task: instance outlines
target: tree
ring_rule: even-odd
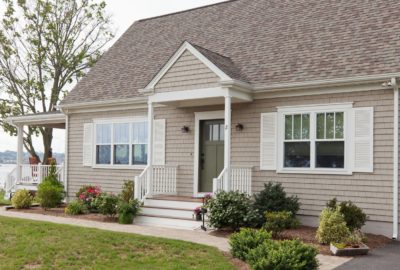
[[[34,113],[55,111],[60,101],[77,81],[82,78],[100,57],[105,47],[114,36],[111,27],[111,20],[105,11],[105,2],[99,2],[92,0],[0,0],[6,8],[0,26],[0,126],[11,135],[16,135],[16,128],[7,123],[4,119],[10,116],[18,116]],[[53,137],[53,129],[46,127],[30,127],[24,130],[24,146],[31,155],[39,158],[32,142],[33,136],[42,135],[44,152],[43,160],[46,162],[51,154],[51,145]]]

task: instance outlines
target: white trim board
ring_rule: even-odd
[[[152,91],[157,84],[161,79],[176,62],[186,50],[193,54],[197,58],[203,63],[212,71],[223,81],[232,80],[232,78],[230,77],[214,64],[207,58],[202,54],[193,46],[189,42],[185,41],[181,46],[156,75],[144,89],[146,91]]]
[[[194,173],[193,180],[194,178],[193,193],[194,197],[201,197],[205,194],[203,193],[199,193],[198,189],[199,179],[199,157],[200,135],[200,121],[203,120],[224,119],[225,119],[225,113],[222,109],[222,111],[215,111],[199,112],[195,112],[195,133],[194,166]]]

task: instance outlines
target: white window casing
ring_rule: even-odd
[[[166,120],[164,119],[156,119],[155,121],[154,119],[153,138],[153,165],[165,165],[165,148],[166,126]]]
[[[94,140],[93,131],[93,124],[91,123],[85,123],[83,129],[83,146],[82,150],[83,154],[83,166],[87,167],[91,167],[93,163],[93,144]]]
[[[356,108],[353,110],[354,130],[354,147],[353,172],[373,172],[373,134],[374,112],[373,107],[364,107],[362,108]]]
[[[271,113],[261,113],[261,123],[260,130],[261,128],[260,149],[260,170],[276,170],[276,162],[277,136],[276,138],[277,130],[277,115],[276,111]]]

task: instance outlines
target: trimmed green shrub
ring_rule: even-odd
[[[297,270],[313,270],[318,268],[318,262],[316,258],[318,252],[315,248],[305,244],[298,240],[287,240],[279,242],[271,241],[267,241],[250,251],[247,257],[247,261],[254,270],[290,270],[294,269]]]
[[[119,200],[118,196],[117,196],[113,194],[102,193],[101,195],[94,199],[93,204],[96,209],[98,209],[99,213],[105,215],[109,217],[114,217],[117,213],[117,205]]]
[[[215,197],[209,200],[207,204],[209,221],[210,226],[218,229],[225,228],[229,228],[235,230],[237,230],[242,227],[250,227],[254,226],[259,218],[257,211],[253,207],[251,199],[247,194],[236,191],[224,192],[226,191],[222,191],[217,193]]]
[[[323,244],[338,243],[342,243],[349,236],[350,232],[347,226],[343,216],[340,210],[340,206],[335,209],[325,208],[321,213],[320,217],[320,221],[316,236],[318,241]]]
[[[65,214],[70,215],[79,215],[83,214],[87,212],[87,209],[85,205],[80,201],[76,200],[77,201],[73,201],[70,203],[68,205],[65,209]]]
[[[25,189],[21,189],[23,190],[18,190],[14,195],[11,200],[12,206],[17,209],[26,209],[30,208],[31,204],[32,204],[33,198],[32,194],[27,190]]]
[[[338,203],[336,198],[333,199],[327,203],[327,207],[331,209],[335,209],[339,206],[340,210],[340,211],[343,215],[347,226],[350,230],[350,231],[359,230],[364,226],[367,220],[367,216],[363,211],[363,210],[350,201],[346,201],[342,202],[339,205]]]
[[[265,212],[265,217],[266,221],[263,227],[266,231],[271,232],[272,232],[273,237],[277,237],[280,233],[286,229],[298,226],[298,222],[296,218],[294,217],[293,216],[291,212],[287,211],[281,211],[279,212]]]
[[[46,180],[39,184],[38,189],[37,196],[40,206],[46,210],[46,209],[53,208],[59,206],[64,198],[65,194],[63,185],[59,182],[50,180],[46,181]]]
[[[141,202],[135,199],[132,199],[128,202],[126,202],[121,200],[118,204],[118,222],[121,224],[132,224],[135,217],[139,214],[140,210]]]
[[[258,211],[260,218],[258,225],[260,226],[266,222],[265,218],[264,213],[268,211],[269,212],[275,212],[286,211],[291,212],[294,217],[299,210],[300,206],[297,196],[292,196],[288,197],[284,189],[280,183],[276,183],[269,182],[268,184],[264,184],[264,189],[259,193],[254,195],[254,208]]]
[[[231,247],[231,253],[233,257],[238,258],[245,261],[248,254],[250,250],[255,248],[262,244],[266,241],[271,241],[271,233],[269,233],[264,230],[259,230],[248,228],[243,228],[239,232],[235,233],[230,236],[229,243]]]
[[[120,193],[121,200],[127,203],[134,199],[134,182],[132,181],[124,181],[121,194]]]

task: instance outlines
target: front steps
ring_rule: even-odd
[[[140,215],[135,219],[134,224],[151,226],[175,228],[182,229],[193,230],[198,229],[202,225],[202,221],[196,221],[193,216],[193,212],[196,207],[202,206],[201,200],[188,197],[174,197],[170,196],[168,197],[161,197],[145,199]]]

